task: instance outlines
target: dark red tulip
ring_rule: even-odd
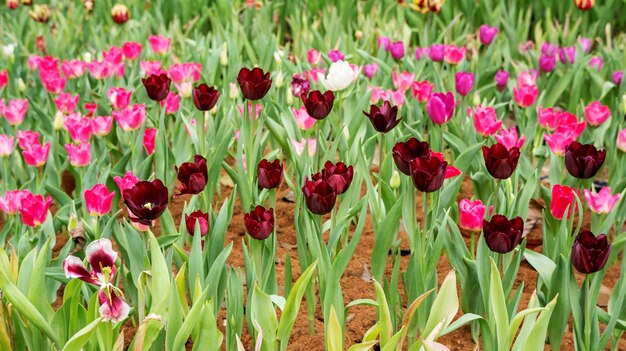
[[[271,208],[268,210],[261,206],[257,206],[254,210],[248,213],[244,214],[244,223],[246,230],[249,235],[255,239],[259,240],[263,240],[267,238],[272,232],[274,228],[274,210]]]
[[[257,67],[251,70],[245,67],[240,70],[237,80],[243,95],[246,99],[254,101],[263,98],[270,89],[272,81],[270,77],[270,73],[264,73],[263,70]]]
[[[275,160],[271,163],[264,158],[258,165],[257,170],[258,184],[259,188],[272,189],[277,188],[281,183],[283,179],[283,166],[278,159]]]
[[[494,178],[501,179],[506,179],[510,177],[515,170],[520,156],[519,148],[513,147],[510,149],[499,143],[497,143],[489,147],[483,145],[482,149],[486,167],[488,171]]]
[[[192,95],[194,104],[198,110],[203,111],[208,111],[212,109],[216,104],[220,95],[219,91],[218,91],[213,87],[209,87],[208,85],[203,83],[193,89]]]
[[[302,190],[305,197],[307,207],[313,214],[323,215],[329,213],[333,208],[336,202],[337,194],[329,183],[323,179],[321,174],[317,173],[310,178],[312,179],[306,179]]]
[[[591,144],[584,144],[574,141],[567,146],[565,156],[565,164],[568,171],[574,177],[581,179],[588,179],[594,177],[604,162],[606,157],[606,150],[597,150],[596,147]]]
[[[177,195],[188,194],[198,194],[203,191],[206,185],[208,177],[208,173],[206,159],[199,155],[194,155],[194,162],[187,162],[182,164],[179,168],[175,166],[175,169],[177,173],[177,178],[181,184],[179,189],[181,193]]]
[[[142,79],[145,88],[148,95],[152,100],[156,101],[160,101],[164,100],[167,96],[170,90],[170,85],[171,81],[169,77],[164,73],[159,74],[161,75],[152,74],[147,77]]]
[[[441,159],[430,154],[414,158],[409,164],[410,172],[414,186],[419,190],[423,192],[433,192],[439,190],[443,184],[446,174],[447,162],[442,160]]]
[[[364,113],[370,120],[375,130],[382,133],[386,133],[394,128],[400,121],[397,117],[398,110],[398,106],[392,106],[388,101],[384,101],[383,106],[370,105],[370,113],[364,112]]]
[[[521,217],[516,217],[510,220],[508,220],[504,215],[494,215],[490,221],[483,220],[483,231],[485,240],[490,250],[499,253],[507,253],[511,251],[522,242],[524,227],[524,223]]]
[[[302,94],[301,99],[306,109],[308,114],[313,118],[317,120],[321,120],[328,116],[332,108],[334,100],[334,93],[329,90],[322,94],[318,89],[307,94]]]
[[[587,230],[583,230],[576,238],[572,247],[571,258],[572,265],[580,272],[586,274],[597,272],[603,269],[607,262],[611,251],[611,247],[605,234],[601,234],[596,237],[593,233]]]
[[[342,162],[338,162],[337,164],[333,164],[331,161],[327,161],[324,166],[324,168],[322,171],[322,179],[328,183],[338,196],[346,192],[350,185],[352,181],[353,177],[353,166],[347,166]]]
[[[421,142],[415,138],[411,138],[405,142],[398,142],[393,148],[392,152],[395,163],[399,170],[403,173],[407,175],[411,175],[410,168],[410,162],[415,158],[428,155],[430,152],[430,150],[428,142]]]
[[[139,181],[134,186],[123,191],[124,202],[133,216],[129,217],[133,222],[137,222],[144,225],[151,225],[153,221],[160,217],[165,210],[168,202],[168,190],[158,178],[152,181]]]
[[[294,74],[292,78],[291,85],[291,90],[293,95],[298,98],[309,93],[310,89],[310,82],[308,78],[304,77],[299,74]]]
[[[199,210],[197,210],[188,215],[185,215],[185,222],[187,231],[189,235],[194,235],[195,228],[196,222],[199,224],[201,236],[205,236],[208,232],[209,228],[209,217],[208,213],[205,213]]]

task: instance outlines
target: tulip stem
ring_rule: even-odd
[[[585,313],[584,317],[585,324],[584,331],[585,349],[591,350],[591,308],[591,303],[590,299],[591,295],[590,282],[589,276],[586,276],[584,281],[585,287]]]
[[[378,199],[378,206],[379,210],[382,210],[383,204],[382,198],[383,194],[382,185],[383,185],[382,180],[382,170],[384,159],[384,147],[385,149],[384,140],[384,134],[381,133],[379,136],[379,150],[378,173],[378,190],[379,194]]]
[[[321,152],[320,131],[320,126],[321,122],[317,122],[315,125],[316,143],[316,155],[315,168],[316,170],[320,168],[321,166]],[[307,145],[304,146],[308,148],[308,141],[306,141]]]

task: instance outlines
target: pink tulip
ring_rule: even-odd
[[[397,89],[404,91],[405,91],[411,88],[414,80],[415,74],[413,73],[408,73],[407,71],[403,71],[403,72],[399,74],[395,71],[393,71],[392,74],[392,78],[393,86]]]
[[[298,109],[292,108],[292,111],[298,126],[301,130],[307,130],[309,129],[315,124],[316,120],[309,116],[304,106],[303,106]]]
[[[377,47],[380,48],[382,47],[385,51],[388,51],[390,47],[391,43],[391,39],[387,37],[379,36],[377,39]]]
[[[556,56],[542,54],[539,59],[539,67],[541,71],[546,72],[551,72],[555,68],[556,62]]]
[[[536,85],[524,85],[519,87],[514,87],[513,91],[514,99],[517,105],[523,108],[529,107],[533,105],[539,93],[538,89]]]
[[[111,129],[112,125],[113,117],[109,116],[99,116],[91,119],[91,125],[93,134],[99,136],[103,136],[108,135]]]
[[[49,196],[44,200],[43,195],[35,195],[29,192],[22,198],[19,210],[23,224],[32,227],[38,227],[46,221],[48,210],[52,202],[52,198]]]
[[[616,71],[614,72],[613,72],[612,76],[614,84],[618,86],[621,85],[622,79],[623,81],[624,71]]]
[[[579,41],[584,52],[589,52],[590,49],[593,43],[593,40],[589,38],[587,38],[581,37]]]
[[[405,54],[405,50],[404,45],[402,41],[398,41],[391,43],[388,50],[390,53],[393,59],[398,60],[402,59],[403,58]]]
[[[620,199],[621,194],[612,195],[610,187],[603,187],[599,192],[595,194],[587,189],[584,190],[584,195],[590,210],[598,214],[607,214],[611,212],[619,199]]]
[[[538,74],[536,70],[532,70],[528,71],[524,71],[518,74],[517,79],[517,84],[518,86],[531,85],[536,85],[536,79],[538,78]]]
[[[509,74],[508,71],[502,70],[498,70],[498,71],[495,76],[496,86],[499,91],[501,91],[505,89],[508,83]]]
[[[32,59],[35,64],[36,64],[37,68],[37,69],[47,71],[58,71],[58,65],[59,61],[57,58],[50,56],[46,56],[44,57],[33,57]]]
[[[434,123],[442,125],[446,123],[452,119],[454,113],[454,109],[455,105],[454,96],[450,91],[446,93],[433,93],[430,98],[426,104],[426,109],[428,114],[430,118]]]
[[[445,58],[448,63],[452,65],[455,65],[461,62],[465,57],[466,52],[466,48],[464,47],[460,48],[454,45],[446,45],[444,51]]]
[[[625,152],[626,154],[626,128],[618,132],[616,143],[616,145],[620,151]]]
[[[174,114],[179,110],[180,104],[180,95],[179,95],[174,92],[170,91],[167,96],[165,100],[160,101],[161,106],[166,108],[165,109],[165,113],[168,114]]]
[[[66,79],[59,74],[58,71],[48,71],[40,69],[40,79],[44,87],[48,93],[53,94],[58,94],[63,91],[66,83]]]
[[[415,54],[416,60],[421,60],[424,55],[428,55],[428,48],[422,48],[418,47],[417,49],[416,47]]]
[[[464,229],[476,232],[480,232],[482,229],[483,222],[485,215],[486,210],[486,206],[479,200],[471,201],[466,199],[462,199],[459,203],[459,226]]]
[[[548,134],[544,134],[544,138],[551,151],[556,155],[561,156],[565,155],[566,149],[571,142],[575,141],[577,137],[574,135],[573,131],[555,131],[552,135]]]
[[[251,119],[254,115],[255,120],[259,118],[262,106],[261,104],[255,104],[254,108],[252,102],[248,102],[248,114]],[[244,116],[244,110],[242,106],[237,106],[237,108],[241,115]]]
[[[462,96],[466,96],[473,88],[474,84],[474,74],[470,72],[457,72],[455,75],[455,88],[457,93]]]
[[[97,104],[94,102],[87,102],[89,103],[85,103],[83,107],[88,113],[84,116],[87,117],[92,117],[96,111],[97,109]]]
[[[123,178],[115,175],[114,180],[116,184],[117,184],[121,194],[127,189],[131,188],[140,181],[138,177],[131,171],[128,171],[124,176]]]
[[[480,41],[483,45],[488,46],[490,45],[497,34],[498,32],[498,28],[489,26],[489,25],[484,24],[480,26],[479,31],[479,37]]]
[[[27,148],[23,148],[22,155],[26,164],[33,167],[40,167],[44,165],[47,161],[51,144],[49,142],[42,146],[37,142],[30,144]],[[18,137],[18,145],[19,143],[19,135]]]
[[[318,82],[318,75],[326,76],[326,68],[322,68],[320,69],[313,67],[308,72],[307,70],[303,71],[303,76],[313,82],[316,83]]]
[[[316,149],[316,140],[314,139],[307,139],[309,140],[302,139],[301,141],[297,141],[293,139],[291,140],[292,144],[297,155],[301,155],[305,148],[307,146],[308,154],[311,156],[315,155]]]
[[[142,45],[138,43],[134,42],[125,42],[122,47],[122,52],[125,59],[129,60],[133,60],[138,59],[140,55],[142,50]]]
[[[112,114],[115,119],[120,127],[125,131],[131,131],[139,129],[144,122],[146,115],[145,108],[145,104],[136,104],[131,107],[128,107],[120,111],[113,111]]]
[[[64,122],[64,126],[68,131],[73,141],[77,143],[87,143],[91,137],[93,132],[92,123],[90,119],[81,117],[79,113],[77,114],[72,114],[66,118]]]
[[[368,79],[372,79],[372,78],[374,75],[379,69],[379,68],[378,64],[374,63],[370,64],[365,64],[363,68],[363,71],[368,78]]]
[[[611,112],[608,106],[603,105],[598,101],[596,100],[587,105],[584,110],[585,114],[585,118],[590,125],[595,126],[599,126],[611,117]]]
[[[13,100],[10,100],[8,105],[7,105],[2,108],[4,116],[11,125],[16,126],[21,125],[23,121],[28,110],[29,105],[29,101],[26,99],[17,99]],[[1,99],[0,103],[4,103]]]
[[[524,136],[519,137],[516,129],[514,126],[507,130],[503,128],[499,130],[498,134],[494,135],[497,142],[503,145],[508,149],[511,149],[512,147],[516,147],[519,149],[521,149],[526,139]]]
[[[104,184],[97,184],[92,188],[84,191],[85,204],[88,212],[92,216],[103,216],[111,211],[112,203],[113,198],[115,194],[115,190],[109,193],[108,190]]]
[[[58,110],[62,113],[66,115],[74,112],[77,106],[80,97],[77,93],[74,97],[69,93],[64,93],[62,92],[53,100]]]
[[[113,323],[118,323],[129,317],[130,307],[122,298],[117,290],[109,287],[98,290],[98,299],[100,304],[99,311],[103,321],[110,321]]]
[[[3,134],[0,134],[0,158],[2,158],[10,156],[13,151],[14,147],[14,137]]]
[[[442,62],[444,58],[445,54],[445,45],[441,44],[434,44],[432,45],[431,45],[428,51],[428,55],[431,60],[435,62]]]
[[[0,197],[0,210],[5,213],[9,215],[13,215],[17,213],[20,209],[22,200],[26,197],[26,195],[30,193],[28,190],[7,190],[4,196]]]
[[[64,76],[68,79],[73,79],[78,78],[83,76],[86,68],[86,63],[80,60],[75,59],[73,60],[66,60],[62,62],[61,69]]]
[[[190,97],[192,92],[193,87],[193,83],[199,80],[202,69],[202,65],[198,63],[185,63],[181,64],[176,64],[169,68],[168,73],[172,81],[177,88],[179,94],[185,97]]]
[[[477,105],[473,112],[468,106],[468,115],[474,119],[474,125],[477,132],[484,136],[489,136],[495,134],[500,128],[502,124],[502,121],[498,120],[496,112],[493,107],[482,107],[481,105]]]
[[[107,93],[107,96],[110,102],[113,109],[118,110],[122,110],[127,108],[130,102],[130,99],[132,94],[132,90],[127,90],[122,87],[110,87]]]
[[[69,144],[65,144],[66,151],[67,151],[70,162],[71,165],[75,167],[80,167],[85,166],[89,164],[91,159],[90,148],[90,143],[84,143],[77,145]]]
[[[568,47],[563,47],[559,49],[559,59],[563,64],[570,63],[568,64],[573,64],[575,60],[576,51],[576,47],[575,46],[572,46]]]
[[[395,91],[390,89],[385,92],[383,96],[383,100],[391,101],[395,106],[401,107],[404,103],[405,99],[405,95],[404,91],[400,90],[395,90]]]
[[[426,80],[419,82],[415,80],[412,84],[412,89],[413,97],[417,99],[418,101],[423,103],[428,101],[432,93],[434,86],[434,84]]]
[[[596,69],[598,71],[600,71],[601,70],[603,65],[603,61],[602,57],[598,56],[594,56],[590,59],[589,64],[589,66]]]
[[[541,52],[543,55],[552,56],[556,55],[558,52],[558,45],[548,42],[544,42],[541,47]]]
[[[162,69],[161,61],[141,61],[140,64],[140,69],[143,76],[146,76],[154,74],[159,75],[166,72]]]
[[[380,87],[375,87],[369,86],[368,88],[371,92],[370,98],[370,102],[373,104],[377,104],[383,97],[385,95],[385,91]]]
[[[562,219],[565,215],[565,211],[568,210],[567,219],[571,216],[574,205],[574,193],[573,189],[567,186],[562,186],[557,184],[552,187],[552,194],[550,206],[550,211],[552,215],[555,219]]]
[[[169,49],[171,42],[171,38],[166,38],[161,35],[156,36],[154,35],[150,35],[149,38],[149,43],[150,45],[152,50],[157,54],[163,55],[167,53]]]
[[[319,63],[321,59],[321,55],[318,51],[314,49],[310,49],[307,53],[307,57],[309,64],[313,66],[317,66]]]
[[[143,144],[148,154],[151,155],[155,152],[155,139],[157,131],[155,128],[147,128],[144,130],[143,143]]]
[[[26,149],[30,148],[32,144],[38,144],[39,142],[38,140],[40,136],[38,132],[33,131],[29,130],[23,131],[18,130],[17,134],[18,142],[18,146],[22,149]]]
[[[328,53],[328,57],[333,63],[342,60],[340,61],[345,61],[345,57],[343,53],[340,50],[334,49]]]
[[[6,70],[0,70],[0,91],[2,91],[8,84],[8,71]]]
[[[103,60],[99,61],[95,60],[87,64],[87,68],[92,76],[96,79],[101,80],[111,76],[113,72],[110,67],[109,63]]]

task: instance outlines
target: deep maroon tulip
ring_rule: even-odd
[[[489,248],[493,251],[499,253],[507,253],[512,251],[515,247],[519,245],[522,239],[524,228],[524,223],[521,217],[516,217],[510,220],[508,220],[504,215],[494,215],[490,221],[483,220],[483,231],[485,240]]]
[[[329,183],[323,179],[320,173],[312,176],[310,180],[306,179],[302,190],[305,197],[307,207],[313,214],[323,215],[329,213],[335,205],[337,194]]]
[[[244,223],[246,230],[249,235],[255,239],[259,240],[263,240],[267,238],[272,232],[274,228],[274,210],[271,208],[268,210],[261,206],[257,206],[254,210],[248,213],[244,214]]]
[[[133,222],[137,222],[144,225],[151,225],[153,221],[160,217],[167,207],[168,199],[168,190],[158,178],[152,181],[139,181],[134,186],[123,191],[123,195],[124,201],[129,210],[134,216],[129,217]]]
[[[209,217],[208,213],[205,213],[199,210],[197,210],[188,215],[185,215],[185,222],[187,231],[189,235],[194,235],[195,228],[196,222],[199,224],[201,236],[205,236],[208,232],[209,228]]]
[[[520,156],[519,148],[515,147],[508,149],[504,145],[497,143],[490,147],[484,146],[482,148],[485,164],[489,173],[495,178],[500,179],[506,179],[510,177],[515,170]]]
[[[309,79],[299,74],[294,74],[292,78],[291,85],[291,89],[292,93],[295,97],[299,98],[303,95],[308,95],[310,88],[310,83]]]
[[[181,184],[179,188],[180,192],[178,195],[187,194],[198,194],[204,190],[208,177],[208,173],[206,159],[199,155],[194,155],[194,162],[187,162],[182,164],[179,168],[175,166],[175,169],[177,173],[177,178]]]
[[[428,142],[422,142],[415,138],[411,138],[404,142],[399,142],[392,148],[392,154],[396,165],[401,172],[407,175],[411,175],[410,168],[410,162],[415,158],[428,155],[430,152],[430,148]]]
[[[587,230],[583,230],[576,238],[572,247],[571,258],[572,265],[580,272],[586,274],[597,272],[603,269],[609,257],[611,250],[611,244],[609,244],[605,234],[601,234],[595,237],[593,233]]]
[[[272,81],[269,72],[264,73],[263,70],[257,67],[251,70],[245,67],[240,70],[237,79],[237,81],[244,97],[249,100],[255,101],[263,98],[270,89]]]
[[[159,75],[155,74],[150,74],[147,78],[143,78],[142,81],[148,95],[152,100],[157,101],[161,101],[165,99],[168,95],[170,90],[170,85],[171,81],[167,74],[163,73]]]
[[[210,87],[206,84],[203,83],[193,89],[192,95],[194,104],[198,110],[203,111],[208,111],[212,109],[216,104],[220,95],[219,91],[217,91],[214,87]]]
[[[283,179],[283,166],[278,159],[277,159],[270,163],[264,158],[258,165],[257,170],[258,184],[259,188],[272,189],[277,188],[281,183]]]
[[[447,165],[447,162],[442,160],[437,157],[433,156],[430,153],[425,156],[417,157],[412,160],[409,165],[410,171],[414,186],[419,190],[423,192],[433,192],[439,190],[444,183]]]
[[[322,171],[322,179],[327,182],[336,193],[340,195],[346,192],[350,185],[352,181],[353,177],[353,166],[346,166],[343,162],[339,162],[335,164],[327,160]]]
[[[606,150],[597,150],[596,147],[591,144],[584,144],[574,141],[567,146],[565,156],[565,164],[568,171],[574,177],[581,179],[588,179],[594,177],[604,162],[606,157]]]
[[[317,120],[322,120],[327,117],[331,110],[333,105],[334,99],[334,93],[329,90],[322,94],[318,89],[307,94],[302,94],[301,99],[306,109],[308,114],[313,118]]]
[[[401,120],[397,118],[398,106],[392,106],[388,101],[384,101],[383,106],[370,105],[370,113],[364,112],[364,113],[370,120],[375,130],[382,133],[386,133],[394,128]]]

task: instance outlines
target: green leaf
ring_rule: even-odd
[[[376,301],[379,305],[378,310],[378,322],[380,326],[380,344],[381,348],[385,347],[392,337],[393,333],[393,325],[391,321],[390,311],[387,302],[384,291],[380,284],[374,279],[374,284],[376,296]]]
[[[170,270],[168,267],[159,245],[158,241],[149,230],[150,240],[151,268],[151,276],[152,286],[151,288],[152,300],[150,312],[159,315],[163,315],[166,311],[170,289]]]
[[[330,315],[327,328],[326,347],[327,351],[343,351],[343,329],[337,317],[334,305],[330,305]]]
[[[194,300],[194,303],[188,314],[177,333],[174,342],[172,350],[183,350],[186,342],[188,338],[191,334],[193,329],[198,323],[202,315],[201,313],[203,309],[205,299],[208,293],[208,289],[205,288],[198,298]]]
[[[447,327],[458,312],[459,305],[459,301],[457,293],[456,278],[456,271],[450,271],[444,280],[431,308],[427,322],[422,334],[429,335],[440,322],[445,320],[442,330],[443,330]]]
[[[490,324],[492,329],[495,327],[497,338],[498,350],[505,350],[506,348],[508,328],[509,325],[508,314],[500,276],[494,260],[490,259],[491,263],[490,284],[489,296],[490,308],[489,306],[490,319],[494,322],[495,326]]]
[[[65,351],[78,351],[82,350],[85,345],[89,340],[93,333],[103,320],[103,317],[99,317],[72,336],[64,346],[62,350]]]
[[[278,326],[278,322],[274,305],[272,302],[270,297],[265,293],[255,284],[252,292],[251,303],[251,319],[259,324],[263,329],[264,337],[262,341],[265,350],[274,350],[273,344],[277,341],[276,336]]]
[[[533,351],[543,349],[544,347],[547,331],[550,319],[556,303],[558,299],[558,294],[553,300],[548,303],[545,308],[540,314],[535,323],[530,333],[529,337],[524,344],[523,351]]]

